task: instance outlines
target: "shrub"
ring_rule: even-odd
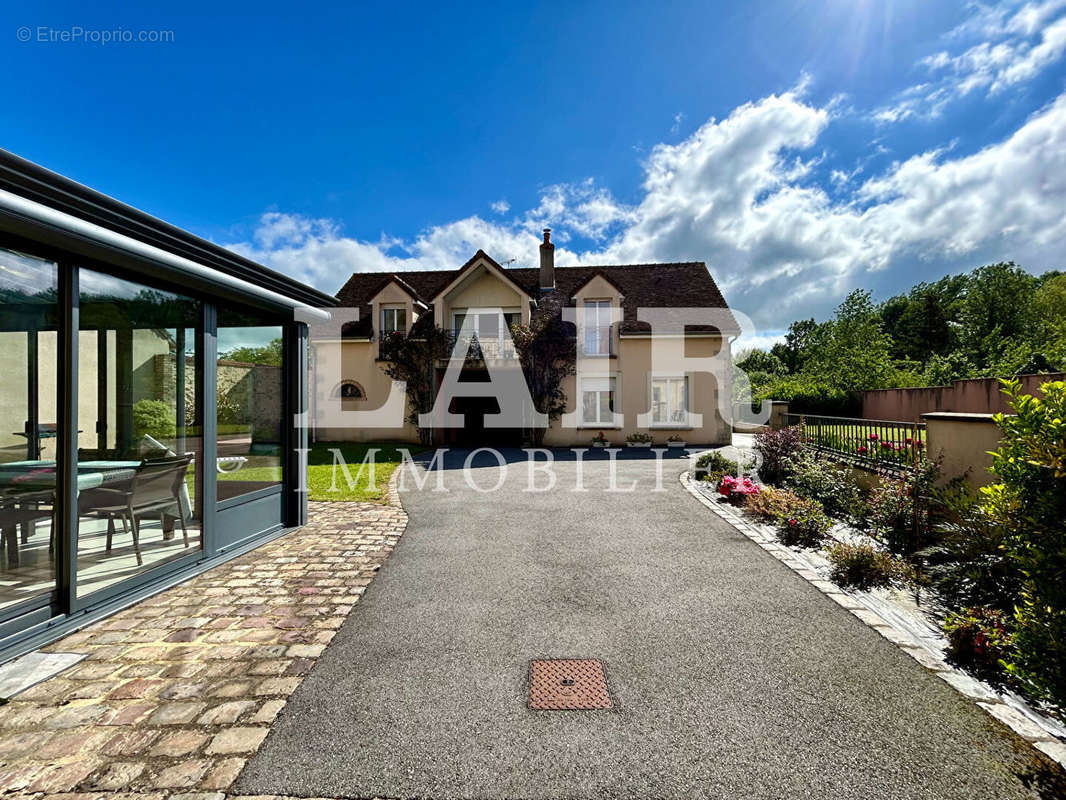
[[[705,480],[718,484],[725,475],[738,475],[741,470],[740,462],[728,458],[716,450],[702,455],[697,459],[695,467],[695,478]],[[746,463],[745,467],[751,467],[750,463]]]
[[[751,514],[764,521],[776,523],[783,519],[787,519],[794,516],[797,512],[807,508],[818,508],[817,503],[801,497],[788,490],[765,486],[758,493],[747,498],[745,509]]]
[[[808,503],[793,509],[791,515],[779,518],[777,535],[780,541],[786,545],[807,548],[814,548],[820,546],[826,539],[832,525],[831,521],[816,503],[808,501]]]
[[[743,504],[746,499],[758,495],[760,488],[749,477],[739,478],[729,475],[724,475],[721,480],[718,487],[718,492],[735,504]]]
[[[786,487],[801,496],[818,502],[829,516],[839,519],[853,517],[864,518],[866,510],[864,496],[849,468],[835,464],[825,458],[817,456],[802,449],[797,456],[789,459],[788,476],[784,482]]]
[[[875,535],[894,553],[907,555],[914,552],[929,541],[929,510],[935,482],[939,474],[939,462],[920,459],[904,478],[886,479],[871,493],[869,500],[869,519]]]
[[[139,438],[145,435],[158,439],[173,439],[176,435],[176,425],[175,410],[161,400],[143,399],[134,403],[132,411],[133,429],[135,438]]]
[[[1020,591],[1023,576],[1006,552],[1005,543],[1011,529],[991,516],[982,506],[972,490],[961,480],[938,493],[935,501],[937,521],[933,525],[933,533],[938,541],[914,554],[921,560],[925,582],[949,608],[988,607],[1008,612],[1012,610]]]
[[[1007,629],[1007,616],[1001,611],[984,607],[966,608],[962,613],[948,614],[942,626],[948,641],[947,656],[953,663],[982,675],[991,676],[1002,672],[1003,668],[1000,661],[1006,657],[1010,649],[1011,636]]]
[[[1003,544],[1007,555],[1024,577],[1015,610],[1013,648],[1007,668],[1040,698],[1066,708],[1066,579],[1066,441],[1066,382],[1047,382],[1041,388],[1043,399],[1021,393],[1019,381],[1004,382],[1015,416],[997,415],[996,420],[1003,432],[999,450],[993,454],[993,471],[1001,483],[982,489],[990,516],[1008,529]]]
[[[778,430],[763,431],[754,436],[754,448],[761,458],[759,469],[759,477],[766,483],[777,486],[781,485],[788,475],[790,461],[798,454],[802,447],[802,435],[798,425]]]
[[[642,432],[635,432],[625,437],[625,441],[628,443],[639,444],[651,443],[653,440],[650,434]]]
[[[904,585],[913,579],[913,571],[907,563],[887,552],[877,549],[873,545],[865,543],[859,544],[837,543],[829,548],[828,556],[831,566],[831,579],[839,585],[865,590],[872,588]]]

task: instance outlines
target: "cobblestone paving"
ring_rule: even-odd
[[[62,639],[45,649],[88,654],[77,666],[18,695],[0,709],[0,795],[27,797],[82,792],[84,800],[134,793],[139,799],[186,793],[224,793],[269,732],[271,723],[340,627],[402,534],[407,518],[392,491],[392,505],[365,503],[310,503],[309,525]]]

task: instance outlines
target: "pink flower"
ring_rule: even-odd
[[[871,433],[870,435],[869,433],[868,439],[875,442],[879,440],[879,435],[875,433]]]
[[[905,439],[907,445],[912,445],[913,443],[913,439],[908,437],[906,440]]]
[[[894,449],[892,443],[885,441],[887,442],[882,442],[881,445],[882,449],[890,450]]]
[[[859,446],[857,449],[858,454],[863,455],[867,453],[869,449],[865,446]]]

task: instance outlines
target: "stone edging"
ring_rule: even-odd
[[[1031,717],[983,683],[946,663],[940,656],[916,641],[912,633],[885,616],[868,607],[836,584],[824,579],[808,565],[800,560],[797,553],[761,532],[752,522],[725,504],[712,502],[692,484],[689,471],[684,471],[678,479],[689,493],[719,517],[808,582],[825,595],[935,674],[976,705],[1008,727],[1042,753],[1066,769],[1066,744]]]

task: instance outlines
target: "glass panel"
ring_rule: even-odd
[[[652,384],[652,411],[654,423],[664,423],[667,418],[667,413],[665,400],[666,388],[666,381],[656,380]]]
[[[676,424],[681,424],[686,421],[685,402],[685,379],[670,380],[670,395],[671,423]]]
[[[613,392],[599,392],[600,404],[600,421],[606,421],[611,420],[614,400],[613,399]]]
[[[217,494],[220,501],[281,484],[282,478],[282,427],[283,417],[282,341],[283,329],[276,319],[258,313],[220,309],[218,323],[217,403],[218,439],[217,464]]]
[[[583,392],[583,407],[582,418],[584,422],[591,423],[597,422],[597,392]]]
[[[51,596],[55,590],[53,523],[57,421],[58,272],[54,263],[0,248],[0,366],[4,379],[0,388],[0,551],[0,616],[22,601]]]
[[[77,594],[80,598],[200,549],[202,517],[195,476],[202,459],[201,427],[197,424],[195,388],[195,328],[200,316],[200,301],[91,270],[80,269],[78,497]]]

